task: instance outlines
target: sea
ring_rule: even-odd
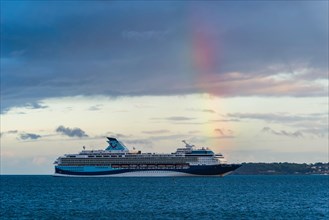
[[[284,175],[280,176],[264,175],[231,175],[223,177],[157,177],[145,178],[141,177],[135,178],[68,178],[37,175],[26,176],[22,175],[0,175],[0,219],[135,219],[216,219],[308,219],[312,220],[319,219],[329,219],[329,176],[319,175]]]

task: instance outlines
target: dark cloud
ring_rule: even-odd
[[[268,127],[264,127],[261,132],[268,133],[279,136],[284,136],[297,138],[299,137],[303,137],[303,133],[300,131],[290,132],[283,130],[278,131],[271,129],[273,128]]]
[[[214,129],[214,131],[222,135],[224,135],[224,131],[223,133],[222,129]]]
[[[3,1],[1,5],[1,77],[2,103],[1,112],[11,107],[27,103],[34,103],[45,98],[82,95],[128,96],[193,94],[201,92],[206,92],[219,96],[327,96],[327,88],[314,80],[327,80],[328,48],[328,3],[324,1],[309,2],[305,1],[247,1],[178,2],[174,4],[170,2],[84,2],[41,2]],[[276,77],[283,72],[287,75],[288,79]]]
[[[59,126],[56,130],[56,132],[61,133],[63,135],[65,135],[71,137],[77,137],[81,138],[84,137],[88,137],[88,136],[84,131],[79,128],[71,128],[65,127],[61,125],[62,126]]]
[[[223,129],[218,128],[214,129],[215,134],[216,134],[215,138],[234,138],[235,136],[234,137],[234,132],[232,130],[228,129]]]
[[[43,103],[33,102],[29,102],[31,103],[27,103],[21,104],[23,103],[17,104],[16,103],[15,107],[24,107],[28,109],[44,109],[48,108],[48,106],[41,104]],[[8,104],[6,101],[4,106],[1,105],[1,114],[3,114],[7,113],[10,109],[11,104],[9,104],[10,102]],[[15,114],[27,114],[24,112],[15,112]]]
[[[48,108],[48,106],[44,105],[43,105],[40,103],[35,102],[33,103],[28,103],[26,106],[27,108],[32,109],[43,109]]]
[[[19,135],[19,138],[22,140],[35,140],[41,138],[41,135],[30,133],[23,133]]]

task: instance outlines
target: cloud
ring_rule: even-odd
[[[97,111],[101,110],[101,109],[103,105],[100,104],[98,105],[91,106],[87,109],[90,111]]]
[[[282,131],[276,132],[278,131],[273,131],[269,127],[265,127],[264,130],[277,135],[284,135],[289,136],[289,134],[293,134],[296,136],[301,136],[304,134],[309,134],[313,136],[320,137],[324,137],[328,135],[329,130],[327,121],[328,121],[328,113],[319,113],[299,114],[277,113],[230,113],[226,115],[231,118],[242,120],[261,120],[267,123],[274,123],[291,127],[293,129],[298,129],[298,132],[288,132]]]
[[[117,133],[115,136],[118,138],[124,138],[129,137],[129,136],[122,134]]]
[[[8,130],[10,131],[2,132],[0,133],[0,137],[2,137],[7,134],[14,134],[18,133],[18,130]]]
[[[235,136],[234,137],[234,132],[232,130],[228,129],[223,129],[218,128],[214,129],[215,134],[216,134],[215,138],[234,138]]]
[[[190,117],[178,116],[173,116],[171,117],[164,118],[167,120],[172,121],[187,121],[195,119],[195,118]]]
[[[71,128],[65,127],[61,125],[62,126],[59,126],[56,130],[56,132],[61,133],[63,135],[65,135],[71,137],[77,137],[81,138],[84,137],[88,137],[88,136],[84,131],[79,128]]]
[[[199,112],[212,113],[213,114],[217,112],[211,109],[201,109],[189,108],[186,110],[190,111]]]
[[[160,129],[162,130],[156,130],[146,131],[142,131],[142,133],[147,134],[159,134],[168,133],[171,131],[164,129]]]
[[[22,140],[35,140],[41,138],[41,135],[30,133],[23,133],[19,135],[19,138]]]
[[[130,135],[128,135],[119,133],[111,132],[107,132],[105,136],[112,136],[118,138],[128,138],[132,136]]]
[[[222,129],[214,129],[214,131],[222,135],[224,135],[224,131],[223,133]]]
[[[18,133],[18,130],[11,130],[6,132],[6,133],[10,134],[14,134]]]
[[[328,134],[329,130],[327,126],[326,127],[324,126],[325,127],[307,128],[301,129],[302,134],[303,133],[307,133],[315,136],[316,137],[323,138],[327,136],[328,136]]]
[[[215,120],[209,120],[209,122],[238,122],[242,120],[237,119],[217,119]]]
[[[216,113],[216,111],[209,109],[202,109],[202,112],[211,113]]]
[[[203,124],[205,123],[196,122],[192,122],[192,120],[197,119],[193,117],[177,116],[170,116],[172,117],[158,118],[152,118],[150,119],[158,122],[163,120],[170,121],[171,123],[178,124]]]
[[[20,103],[21,104],[16,104],[15,107],[24,107],[28,109],[45,109],[49,107],[45,105],[42,105],[42,103],[34,102],[29,102],[31,103],[26,103],[24,104]],[[6,114],[10,109],[10,107],[6,104],[6,100],[4,106],[1,106],[1,111],[0,113],[2,114]],[[15,114],[27,114],[24,112],[15,112]]]
[[[32,109],[44,109],[49,107],[45,105],[40,104],[42,103],[32,102],[34,103],[28,103],[26,106],[27,108]]]
[[[242,2],[183,2],[176,4],[169,1],[159,2],[119,2],[115,4],[106,1],[96,2],[38,2],[34,4],[30,2],[4,1],[1,6],[2,25],[1,44],[2,99],[1,114],[7,109],[27,103],[35,103],[45,98],[81,95],[85,96],[100,95],[111,96],[174,95],[208,93],[218,96],[292,96],[296,97],[315,96],[327,97],[327,85],[318,82],[319,79],[327,84],[328,44],[328,15],[327,2],[288,1]],[[266,19],[266,24],[258,21],[262,19]],[[41,107],[32,104],[32,108]]]
[[[263,120],[267,122],[268,122],[291,123],[312,120],[310,121],[318,120],[322,120],[327,119],[328,115],[324,113],[312,114],[302,114],[296,115],[298,114],[278,113],[228,113],[227,116],[231,118],[238,119],[250,119]]]
[[[130,145],[144,145],[150,147],[152,145],[152,141],[148,139],[128,139],[124,141],[126,143]]]
[[[293,121],[298,121],[304,118],[294,115],[287,115],[276,113],[228,113],[227,116],[231,118],[242,119],[253,119],[262,120],[270,122],[272,122]]]
[[[264,127],[262,130],[263,133],[267,133],[279,136],[284,136],[296,138],[303,137],[303,133],[301,131],[289,132],[284,130],[278,131],[271,129],[273,128],[268,127]]]
[[[195,86],[213,95],[218,96],[230,97],[235,96],[280,96],[303,97],[311,97],[315,96],[324,97],[328,94],[328,87],[316,81],[305,80],[299,76],[295,76],[291,79],[279,79],[272,75],[258,75],[242,72],[236,72],[232,73],[227,73],[215,75],[210,75],[199,82]]]

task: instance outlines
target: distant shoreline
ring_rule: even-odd
[[[241,164],[243,165],[232,174],[239,175],[329,175],[329,163],[322,163],[322,162],[310,164],[302,163],[304,164],[292,163],[285,162],[283,163],[243,163]]]

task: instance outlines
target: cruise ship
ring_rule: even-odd
[[[83,149],[79,154],[66,154],[60,157],[54,162],[55,166],[55,172],[54,176],[71,177],[143,177],[156,176],[160,177],[169,176],[222,176],[226,175],[240,167],[240,164],[228,164],[222,154],[216,154],[208,148],[196,148],[184,141],[185,147],[176,149],[176,152],[170,154],[148,153],[144,153],[135,150],[131,151],[120,141],[115,138],[107,137],[108,147],[104,150],[86,150],[84,146]]]

